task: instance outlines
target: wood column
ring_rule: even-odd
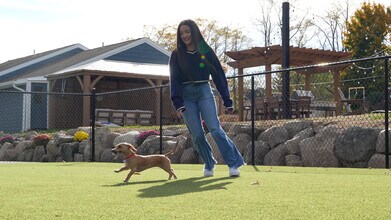
[[[306,74],[305,75],[305,83],[304,90],[310,91],[311,89],[311,79],[312,75],[308,73]]]
[[[162,115],[160,115],[160,108],[162,99],[161,101],[160,98],[160,93],[161,89],[159,88],[155,90],[156,92],[156,100],[155,104],[156,102],[155,109],[155,120],[156,118],[155,123],[157,125],[159,125],[160,121],[160,117],[161,119]],[[157,80],[156,86],[162,86],[162,80]],[[163,94],[163,98],[164,100],[164,96]],[[162,92],[164,91],[163,89]],[[164,110],[164,107],[163,108]]]
[[[340,115],[342,110],[341,99],[338,88],[339,88],[340,84],[340,75],[339,71],[333,71],[333,86],[334,98],[336,106],[336,116]]]
[[[85,95],[84,97],[83,95],[83,126],[90,126],[90,96]],[[83,86],[82,91],[83,89],[83,94],[89,94],[91,93],[90,89],[91,81],[91,75],[89,74],[84,74],[83,77]]]
[[[56,96],[50,95],[48,97],[48,129],[51,129],[55,127],[54,124],[54,112],[55,106],[54,101],[55,103]],[[54,85],[56,81],[57,80],[49,80],[49,92],[52,92],[53,90]]]
[[[272,80],[271,73],[269,73],[265,75],[265,93],[266,97],[271,97],[272,95],[272,88],[271,83],[272,85]],[[271,71],[271,64],[266,64],[265,67],[265,71]]]
[[[244,99],[244,94],[243,77],[238,77],[238,109],[239,121],[244,121]],[[239,68],[238,71],[238,76],[243,76],[243,68]]]

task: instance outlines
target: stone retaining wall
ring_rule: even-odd
[[[385,131],[375,128],[351,127],[342,129],[334,125],[316,125],[311,121],[294,121],[278,126],[255,128],[254,159],[255,165],[286,166],[325,167],[385,168]],[[56,133],[46,147],[33,144],[32,138],[36,135],[36,132],[30,132],[16,138],[13,143],[7,142],[0,144],[0,161],[19,161],[52,162],[60,161],[71,162],[91,161],[91,147],[88,141],[75,142],[72,135],[80,130],[89,132],[90,128],[84,127]],[[138,130],[125,133],[115,133],[104,127],[96,129],[95,140],[95,161],[108,162],[122,162],[121,156],[112,154],[111,150],[115,144],[124,141],[132,143],[137,148],[138,154],[146,155],[160,153],[160,137],[156,135],[149,136],[140,146],[136,146],[136,139],[139,134]],[[178,148],[175,154],[169,156],[173,163],[181,163],[185,164],[202,162],[194,148],[187,129],[175,127],[170,127],[163,130],[163,153],[170,151],[179,140]],[[230,123],[222,123],[223,127],[244,157],[247,164],[252,164],[252,158],[251,127],[247,125],[241,125]],[[210,143],[216,159],[221,164],[225,164],[211,135],[207,134],[207,138]]]

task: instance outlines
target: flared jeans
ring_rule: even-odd
[[[184,103],[186,109],[183,113],[183,117],[191,135],[193,143],[197,151],[205,163],[205,169],[212,170],[216,162],[216,161],[213,155],[211,147],[206,138],[202,124],[202,120],[204,120],[205,124],[215,141],[220,151],[225,163],[231,168],[237,168],[243,165],[244,161],[242,156],[233,142],[226,134],[220,124],[217,112],[216,104],[214,95],[213,95],[211,87],[209,83],[192,83],[184,85],[183,95]]]

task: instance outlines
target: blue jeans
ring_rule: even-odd
[[[215,141],[226,164],[230,167],[237,168],[244,164],[244,161],[242,156],[230,138],[226,134],[222,128],[217,114],[217,110],[214,96],[209,83],[196,83],[192,84],[186,84],[184,87],[183,94],[184,104],[187,110],[183,112],[183,117],[192,137],[193,144],[195,145],[197,151],[205,163],[205,169],[213,169],[216,162],[213,156],[210,144],[208,142],[205,135],[202,124],[202,119],[204,120],[208,129]]]

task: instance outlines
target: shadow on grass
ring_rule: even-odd
[[[258,167],[256,166],[252,166],[256,172],[259,172],[260,171]]]
[[[156,183],[167,182],[167,180],[155,180],[151,181],[147,181],[133,182],[122,182],[111,185],[103,185],[103,187],[117,187],[130,185],[143,184],[152,184]]]
[[[217,178],[194,177],[192,178],[180,180],[166,181],[166,183],[162,185],[158,185],[152,186],[144,189],[138,190],[142,193],[138,197],[145,198],[165,197],[179,195],[189,193],[199,192],[211,190],[227,190],[225,186],[232,183],[224,180],[233,179],[229,177]]]

